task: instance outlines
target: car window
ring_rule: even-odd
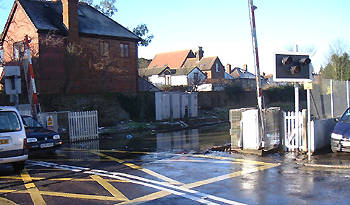
[[[40,128],[43,126],[40,123],[33,118],[29,116],[23,116],[22,119],[23,119],[23,123],[28,127],[33,128]]]
[[[21,126],[20,121],[16,113],[12,111],[2,111],[4,112],[0,112],[0,132],[8,132],[19,131],[21,130]]]
[[[341,116],[340,121],[347,123],[350,123],[350,109],[346,110],[342,117]]]

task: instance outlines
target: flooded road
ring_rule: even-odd
[[[224,125],[167,133],[159,133],[150,135],[134,134],[133,133],[106,137],[100,140],[65,145],[54,153],[42,153],[32,154],[26,164],[25,170],[21,173],[14,173],[11,166],[0,165],[0,203],[10,201],[14,204],[92,204],[186,204],[233,204],[237,205],[254,204],[349,204],[347,198],[350,194],[350,169],[318,168],[305,166],[297,161],[295,154],[272,154],[266,157],[216,152],[206,152],[210,147],[230,143],[229,128]],[[340,157],[343,163],[350,163],[350,155],[346,153],[327,155],[335,158]]]
[[[229,133],[229,124],[222,124],[215,126],[204,127],[197,129],[190,129],[171,132],[150,134],[138,133],[126,133],[117,135],[103,136],[101,140],[81,143],[76,143],[72,144],[72,148],[84,148],[108,150],[113,150],[111,149],[129,151],[152,152],[164,152],[179,153],[200,152],[204,152],[214,146],[219,146],[231,143],[231,139]]]

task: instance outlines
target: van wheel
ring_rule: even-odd
[[[13,168],[16,172],[20,172],[24,169],[25,165],[25,161],[21,161],[19,162],[15,162],[12,164]]]

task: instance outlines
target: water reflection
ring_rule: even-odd
[[[186,130],[174,132],[166,133],[159,133],[156,135],[157,141],[157,151],[162,152],[162,151],[183,152],[198,151],[200,150],[199,141],[199,130],[197,129],[193,129],[189,130]]]
[[[214,146],[224,145],[225,144],[230,143],[229,125],[224,124],[219,126],[205,127],[171,132],[151,134],[149,133],[128,133],[104,136],[99,140],[73,143],[70,148],[74,150],[112,150],[119,151],[142,152],[174,152],[179,153],[196,151],[194,152],[205,151]],[[77,152],[74,156],[83,155],[83,152]]]

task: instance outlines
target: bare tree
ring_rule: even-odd
[[[295,52],[297,51],[302,53],[306,53],[310,55],[311,57],[315,55],[317,51],[316,47],[313,45],[301,45],[301,46],[297,44],[291,44],[285,47],[287,52]]]

